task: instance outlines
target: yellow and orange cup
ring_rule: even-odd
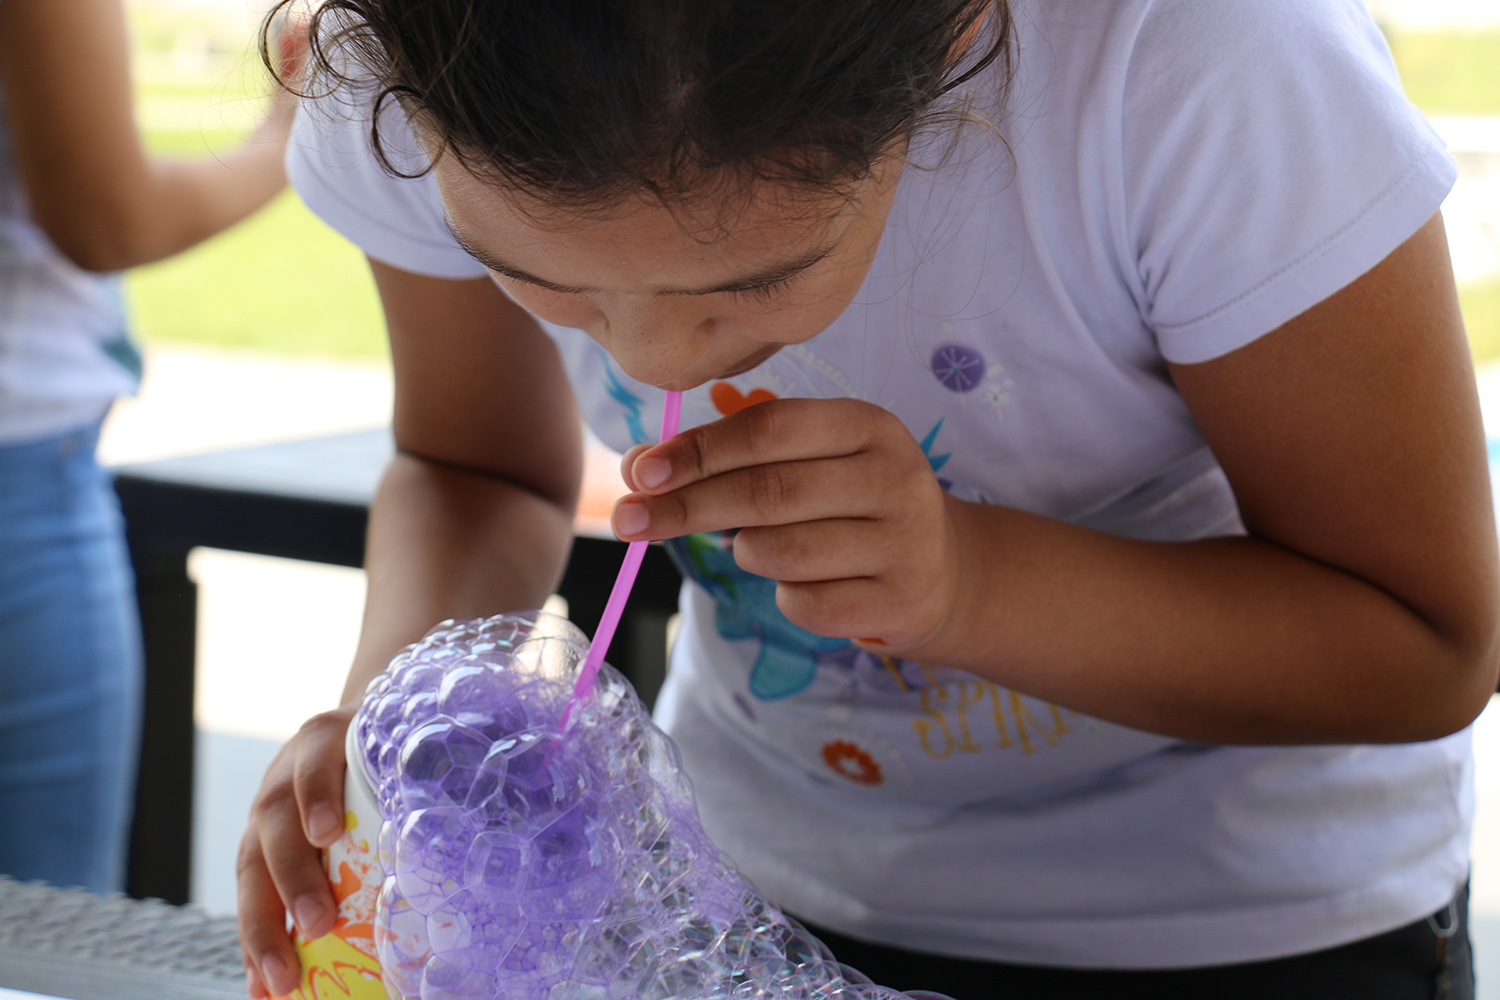
[[[298,935],[294,942],[303,972],[299,985],[285,1000],[388,1000],[377,957],[374,934],[376,904],[382,879],[379,857],[379,832],[382,820],[374,792],[366,778],[351,725],[346,742],[345,829],[341,837],[322,853],[338,912],[333,931],[312,941]]]

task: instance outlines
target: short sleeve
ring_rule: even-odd
[[[1436,213],[1455,179],[1455,168],[1441,141],[1405,97],[1383,37],[1359,0],[1156,0],[1142,20],[1127,76],[1122,123],[1127,238],[1134,244],[1145,317],[1165,358],[1176,363],[1197,363],[1228,353],[1289,321],[1370,270]]]
[[[440,193],[430,172],[408,180],[385,171],[371,148],[368,117],[338,96],[302,102],[288,147],[286,162],[288,178],[310,210],[377,261],[424,276],[454,279],[482,278],[487,272],[456,243],[447,226]],[[413,136],[399,105],[389,102],[383,112],[381,135],[388,157],[404,172],[416,173],[427,165],[426,157]]]

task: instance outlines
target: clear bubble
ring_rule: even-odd
[[[555,697],[560,694],[565,699],[571,692],[571,685],[587,652],[587,646],[557,635],[529,639],[515,648],[512,663],[514,669],[550,683],[532,693],[534,697]]]
[[[399,685],[401,691],[409,697],[428,692],[435,692],[446,674],[443,664],[422,658],[414,654],[406,667],[401,673]]]
[[[466,888],[445,899],[427,918],[427,934],[434,955],[453,966],[486,972],[492,977],[520,938],[526,925],[517,906],[512,902],[488,900]]]
[[[374,937],[383,976],[389,984],[407,998],[420,995],[423,969],[431,955],[425,917],[413,909],[401,894],[395,878],[390,876],[383,881],[378,901]]]
[[[519,937],[497,970],[496,979],[503,983],[508,995],[547,997],[551,988],[568,978],[576,961],[576,957],[585,929],[582,923],[574,921],[547,921],[527,920]]]
[[[435,956],[429,960],[424,969],[420,994],[421,1000],[493,1000],[504,995],[497,991],[494,974],[479,971],[455,964]]]
[[[396,840],[394,872],[401,893],[417,911],[425,915],[431,913],[443,899],[457,891],[462,884],[463,867],[474,835],[462,808],[447,807],[418,810],[405,816]]]
[[[477,835],[472,842],[465,862],[463,885],[482,899],[497,902],[517,902],[529,885],[534,854],[531,842],[504,831],[488,831]]]
[[[388,877],[393,877],[395,872],[396,841],[397,831],[394,823],[389,820],[384,820],[381,825],[378,833],[377,848],[377,857],[384,873]]]

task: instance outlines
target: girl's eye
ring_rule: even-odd
[[[790,278],[779,281],[749,288],[733,290],[729,294],[742,299],[746,298],[763,303],[775,300],[787,287],[790,283]]]

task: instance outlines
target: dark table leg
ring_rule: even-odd
[[[647,706],[653,705],[666,670],[666,631],[668,619],[677,609],[681,577],[663,546],[649,546],[627,608],[606,659],[630,680]],[[575,539],[559,594],[569,601],[569,618],[591,637],[595,633],[627,547],[618,541],[581,536]]]
[[[127,893],[138,898],[158,897],[173,903],[187,903],[190,889],[194,771],[194,710],[197,586],[187,575],[187,549],[168,551],[133,551],[146,661],[141,754],[128,866]]]

